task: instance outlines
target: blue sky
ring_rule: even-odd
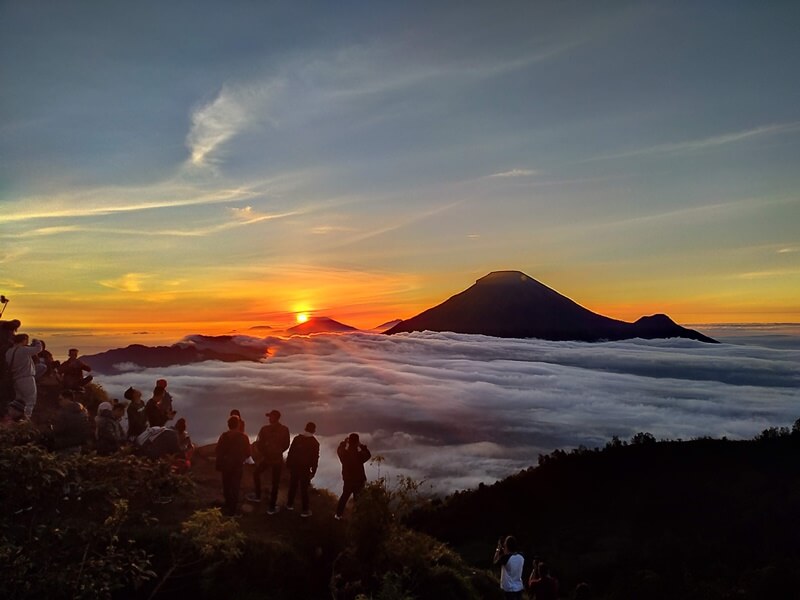
[[[795,3],[700,2],[308,3],[270,2],[30,2],[0,3],[0,287],[28,323],[139,327],[154,320],[180,327],[217,318],[209,305],[225,305],[227,325],[275,321],[300,310],[336,317],[364,328],[432,306],[493,269],[519,269],[599,312],[626,319],[663,311],[680,321],[800,321],[800,79],[795,75],[800,52],[800,10]]]

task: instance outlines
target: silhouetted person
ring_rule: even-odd
[[[167,411],[163,405],[163,401],[165,389],[157,387],[154,390],[152,398],[148,401],[145,407],[145,411],[148,423],[150,427],[161,427],[165,426],[167,422],[173,418],[175,413],[172,411]]]
[[[239,494],[243,470],[243,462],[250,454],[250,440],[244,433],[238,431],[239,421],[238,417],[232,416],[228,420],[228,430],[221,435],[216,445],[216,469],[221,472],[225,504],[223,512],[230,517],[237,514]]]
[[[531,597],[537,600],[556,600],[558,597],[558,582],[555,578],[551,576],[548,565],[542,561],[534,560],[533,570],[529,579],[529,590]]]
[[[365,485],[367,479],[363,465],[371,458],[371,454],[366,445],[361,444],[357,433],[352,433],[340,443],[337,449],[337,454],[342,465],[343,490],[338,502],[335,516],[336,520],[342,518],[347,502],[352,494],[355,499]]]
[[[174,412],[173,399],[170,393],[166,389],[168,384],[167,380],[162,378],[156,381],[156,388],[163,388],[162,405],[164,409],[167,414]]]
[[[56,414],[52,428],[53,438],[53,448],[57,453],[66,454],[78,454],[94,435],[94,428],[88,413],[82,404],[75,401],[73,392],[69,390],[62,390],[59,395],[59,409]]]
[[[65,388],[74,390],[82,387],[91,382],[93,378],[91,375],[84,377],[83,372],[92,370],[91,366],[78,358],[78,348],[72,348],[68,350],[68,359],[60,365],[59,370],[63,378],[63,384]]]
[[[128,423],[128,428],[127,435],[129,439],[133,440],[143,433],[147,428],[148,424],[146,410],[146,406],[143,400],[141,391],[130,386],[124,393],[124,398],[130,401],[127,409]]]
[[[4,354],[6,350],[12,347],[14,343],[14,339],[21,324],[19,320],[13,319],[15,320],[0,320],[0,350]]]
[[[232,409],[229,414],[229,416],[235,416],[239,418],[240,420],[239,430],[243,433],[245,433],[245,422],[242,417],[240,411],[237,409]]]
[[[504,538],[500,538],[497,545],[493,560],[494,564],[501,566],[501,571],[500,586],[506,599],[511,600],[521,600],[523,591],[522,574],[524,563],[524,557],[519,553],[516,538],[509,535]]]
[[[41,344],[36,340],[29,346],[29,336],[25,334],[16,334],[13,339],[13,346],[6,351],[5,362],[13,382],[15,398],[25,405],[25,414],[29,419],[37,400],[37,388],[35,378],[35,366],[33,359],[42,349]]]
[[[98,413],[96,419],[96,450],[99,456],[107,456],[115,453],[119,451],[125,442],[126,436],[120,421],[125,411],[125,405],[106,402],[102,402],[98,407]]]
[[[304,431],[295,436],[290,446],[286,461],[286,465],[290,472],[290,480],[287,501],[287,509],[292,511],[298,484],[300,488],[302,508],[301,517],[308,517],[312,515],[309,506],[309,488],[311,479],[315,476],[318,467],[319,455],[319,442],[314,436],[317,427],[314,422],[307,422]]]
[[[283,453],[289,447],[290,437],[288,428],[280,422],[281,413],[275,409],[266,414],[270,422],[260,429],[255,445],[261,457],[253,472],[254,493],[248,496],[248,501],[261,502],[261,473],[266,470],[271,470],[271,479],[270,500],[267,514],[275,514],[277,510],[277,499],[283,462]]]

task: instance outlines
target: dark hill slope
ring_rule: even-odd
[[[602,598],[789,598],[800,583],[800,519],[796,518],[800,499],[800,433],[756,441],[699,440],[688,442],[655,442],[568,454],[557,451],[535,467],[490,486],[452,495],[440,507],[415,514],[412,525],[450,543],[475,565],[486,566],[499,535],[512,533],[519,538],[526,558],[545,557],[569,591],[580,581],[589,581]]]
[[[162,368],[175,365],[186,365],[211,360],[226,362],[249,361],[259,360],[262,355],[255,353],[246,353],[244,348],[241,353],[229,353],[208,349],[200,349],[193,345],[183,344],[150,347],[138,344],[134,344],[123,348],[119,348],[92,355],[82,357],[96,372],[107,374],[113,374],[129,370],[131,364],[144,368]]]
[[[541,339],[591,341],[628,339],[638,337],[647,339],[681,337],[707,342],[716,341],[700,333],[680,326],[664,315],[643,317],[634,323],[620,321],[594,313],[548,287],[518,271],[497,271],[484,276],[468,289],[410,319],[401,322],[385,333],[389,334],[423,330],[481,334],[498,337],[533,337]]]

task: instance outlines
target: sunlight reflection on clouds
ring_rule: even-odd
[[[180,415],[187,417],[194,440],[204,444],[216,440],[231,407],[241,410],[251,437],[265,421],[264,412],[278,407],[293,435],[302,430],[306,421],[315,420],[323,449],[317,485],[336,488],[339,480],[335,446],[350,431],[359,431],[374,453],[386,457],[380,474],[401,473],[428,480],[435,489],[445,491],[489,482],[536,463],[537,454],[559,448],[602,446],[614,434],[626,439],[640,431],[649,431],[659,438],[689,438],[707,435],[747,439],[766,427],[790,425],[799,416],[800,350],[726,344],[712,345],[686,340],[635,340],[599,344],[492,338],[483,336],[428,332],[387,336],[369,334],[317,335],[308,337],[217,340],[210,338],[186,338],[222,350],[240,344],[268,346],[270,358],[264,363],[207,363],[131,372],[102,378],[102,384],[116,398],[131,384],[148,393],[157,377],[167,377]],[[371,466],[370,477],[378,476],[378,466]]]

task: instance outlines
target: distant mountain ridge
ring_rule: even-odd
[[[477,280],[474,285],[442,303],[396,325],[385,332],[390,335],[395,333],[428,330],[487,335],[496,337],[535,338],[558,341],[610,341],[636,338],[653,339],[678,337],[716,344],[715,340],[696,331],[682,327],[663,314],[642,317],[634,323],[617,320],[592,312],[554,290],[519,271],[495,271]]]
[[[306,321],[297,325],[287,329],[286,332],[293,335],[305,335],[313,333],[332,333],[353,332],[360,331],[356,328],[345,324],[328,317],[322,316],[310,318]]]
[[[249,351],[244,348],[236,352],[223,352],[207,348],[199,348],[192,344],[182,343],[169,346],[162,346],[150,347],[139,344],[130,345],[124,348],[118,348],[95,354],[80,357],[95,370],[102,374],[114,374],[131,370],[131,367],[146,368],[163,368],[176,365],[186,365],[211,360],[217,360],[223,362],[256,361],[263,357],[263,352],[255,350]],[[223,340],[228,336],[218,336]]]

